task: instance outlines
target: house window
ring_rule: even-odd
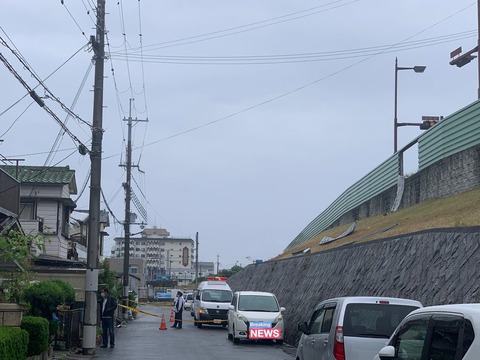
[[[35,212],[35,202],[21,202],[20,205],[20,219],[23,220],[34,220],[36,219]]]
[[[63,205],[62,208],[62,230],[61,228],[62,235],[63,235],[67,238],[68,238],[69,228],[70,208],[67,206]]]

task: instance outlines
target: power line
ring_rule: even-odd
[[[7,68],[17,79],[25,88],[38,105],[44,109],[64,130],[71,138],[71,139],[79,144],[79,148],[80,152],[84,155],[88,152],[88,148],[68,129],[52,110],[48,108],[48,107],[43,101],[36,93],[33,89],[31,89],[15,70],[3,55],[4,54],[0,53],[0,61],[2,61]]]
[[[217,31],[202,34],[156,44],[145,46],[145,48],[151,48],[151,50],[161,49],[169,47],[191,44],[229,36],[262,28],[303,18],[336,9],[359,1],[361,0],[355,0],[342,4],[337,4],[345,0],[336,0],[322,5],[273,18],[268,19],[248,24]],[[327,9],[317,10],[318,9],[327,7],[329,6],[333,6]],[[131,49],[133,50],[139,50],[138,49]],[[193,40],[191,41],[185,41],[187,40]]]
[[[349,59],[374,55],[379,52],[388,53],[403,51],[432,46],[460,40],[476,36],[477,30],[463,32],[397,44],[393,44],[361,48],[320,52],[266,55],[221,56],[197,56],[153,55],[141,55],[129,54],[129,61],[136,61],[152,63],[198,65],[264,65],[306,62],[333,61]],[[123,60],[123,55],[119,53],[115,53],[110,56],[116,59]]]
[[[26,60],[22,57],[9,46],[1,36],[0,39],[0,43],[9,49],[12,53],[20,62],[24,67],[35,79],[44,89],[49,95],[54,100],[60,105],[62,109],[73,117],[87,125],[91,128],[92,126],[86,121],[76,114],[70,109],[63,104],[47,87],[37,74],[33,71]],[[5,59],[4,63],[7,60]]]

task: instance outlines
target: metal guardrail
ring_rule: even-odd
[[[480,144],[480,101],[476,101],[444,119],[424,134],[418,138],[419,166],[419,171],[442,159],[471,147]]]
[[[343,215],[382,192],[397,184],[399,175],[403,175],[403,152],[418,142],[418,149],[419,171],[444,158],[476,145],[480,144],[480,101],[476,101],[471,104],[449,116],[415,139],[406,146],[393,155],[350,187],[343,193],[329,206],[305,227],[303,231],[283,250],[286,251],[314,237],[325,230]]]

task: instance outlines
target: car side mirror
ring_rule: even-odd
[[[389,346],[384,347],[380,350],[378,355],[379,355],[380,360],[391,360],[395,358],[395,349],[394,347],[389,345]]]
[[[234,310],[234,306],[230,304],[228,308],[230,309],[228,310]]]
[[[308,327],[306,322],[299,322],[297,325],[298,332],[299,331],[303,333],[308,335]]]
[[[281,307],[280,310],[280,312],[282,312],[286,311],[286,308],[285,307]]]
[[[200,300],[200,295],[198,295],[200,294],[196,295],[195,299],[198,300]]]

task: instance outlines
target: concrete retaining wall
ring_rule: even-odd
[[[252,290],[272,292],[276,294],[281,306],[288,308],[285,314],[286,326],[286,342],[293,345],[297,344],[300,335],[295,326],[300,321],[307,321],[312,308],[321,300],[339,296],[366,295],[402,297],[420,300],[425,305],[467,302],[476,302],[480,300],[480,227],[468,227],[431,230],[359,244],[355,244],[328,251],[282,260],[249,265],[227,281],[233,290]]]

